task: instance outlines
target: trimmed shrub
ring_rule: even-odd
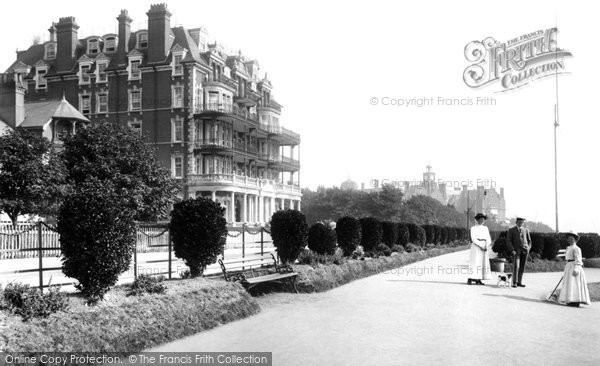
[[[420,251],[423,249],[421,247],[411,243],[406,246],[406,252],[410,253]]]
[[[398,237],[397,244],[404,246],[406,246],[410,241],[410,233],[409,229],[407,225],[403,223],[398,223],[397,225],[398,233]]]
[[[542,258],[551,260],[557,257],[560,247],[560,241],[557,234],[546,234],[543,238],[544,243],[543,246]]]
[[[397,243],[398,237],[398,228],[396,223],[387,221],[381,222],[382,230],[382,242],[390,247]]]
[[[336,230],[338,245],[343,251],[345,256],[351,256],[361,242],[362,234],[361,226],[359,220],[349,216],[346,216],[339,219],[336,223]]]
[[[313,251],[319,254],[326,254],[331,255],[335,253],[336,247],[336,232],[329,225],[325,225],[322,223],[316,223],[309,228],[308,235],[308,248]]]
[[[457,229],[453,227],[448,227],[448,243],[452,243],[457,240]]]
[[[600,257],[600,236],[596,233],[580,233],[580,238],[576,244],[581,248],[583,258],[591,258]]]
[[[531,232],[530,235],[532,243],[532,245],[530,251],[541,255],[544,253],[544,245],[546,234],[534,232]]]
[[[21,316],[26,321],[36,317],[46,317],[58,311],[65,310],[68,305],[67,294],[60,292],[60,288],[52,286],[46,293],[42,293],[39,289],[29,287],[29,285],[16,283],[9,283],[2,292],[5,305],[7,309],[16,314]]]
[[[375,252],[386,256],[390,256],[392,252],[392,251],[390,248],[390,247],[383,243],[379,243],[375,248]]]
[[[444,244],[448,244],[449,240],[448,241],[449,235],[449,231],[448,227],[440,227],[441,231],[441,235],[439,243],[443,245]]]
[[[500,236],[494,243],[492,247],[493,251],[498,254],[498,257],[503,258],[511,258],[512,254],[508,252],[508,249],[505,235],[504,237]]]
[[[370,217],[360,218],[359,221],[361,226],[362,236],[361,240],[361,244],[366,252],[372,251],[377,245],[381,243],[382,235],[383,233],[381,223],[376,218]]]
[[[432,244],[436,244],[441,243],[442,239],[442,230],[441,226],[437,225],[433,225],[435,232],[435,237],[433,242],[432,243]]]
[[[459,241],[466,242],[470,242],[470,235],[469,231],[465,228],[461,227],[459,228],[457,228],[457,238]]]
[[[57,217],[57,231],[60,235],[60,245],[63,256],[62,261],[62,270],[65,275],[77,280],[76,288],[92,303],[102,299],[106,292],[117,283],[118,276],[129,268],[136,241],[135,232],[134,211],[124,204],[122,196],[109,181],[90,181],[78,185],[65,199]]]
[[[190,270],[190,275],[194,277],[201,276],[206,266],[216,262],[218,255],[223,252],[228,231],[224,216],[225,210],[220,204],[204,197],[199,197],[192,199],[187,199],[175,204],[171,212],[170,233],[176,257],[183,259]]]
[[[300,253],[307,243],[308,233],[308,226],[304,214],[296,210],[286,209],[274,213],[271,219],[270,225],[271,229],[271,235],[274,245],[277,249],[279,257],[283,263],[293,263],[298,257]]]
[[[163,283],[164,281],[164,276],[156,276],[158,277],[144,274],[140,274],[135,280],[131,286],[130,291],[128,295],[141,295],[145,293],[149,293],[154,294],[156,293],[161,294],[165,292],[167,286]]]
[[[425,232],[425,243],[434,243],[436,238],[436,234],[434,225],[430,225],[426,224],[428,225],[421,225]]]

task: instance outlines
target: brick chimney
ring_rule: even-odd
[[[170,14],[165,3],[151,5],[151,9],[147,12],[148,18],[148,62],[153,63],[164,62],[169,52],[169,36],[171,31],[170,26]]]
[[[126,58],[129,51],[129,42],[131,34],[131,25],[132,19],[128,15],[128,11],[122,8],[120,15],[116,18],[118,21],[118,45],[117,49],[118,53],[118,60],[119,64],[125,64],[127,59]]]
[[[56,25],[57,35],[57,55],[56,59],[57,71],[60,72],[69,71],[72,67],[73,62],[75,58],[78,41],[78,31],[79,27],[76,23],[74,17],[64,17],[59,19],[59,21]]]
[[[21,124],[25,118],[24,105],[25,84],[14,79],[19,75],[15,73],[2,73],[0,76],[0,118],[13,128],[15,128]]]
[[[50,28],[48,29],[50,38],[49,41],[52,42],[56,42],[56,23],[53,22]]]

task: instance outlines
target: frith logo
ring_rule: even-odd
[[[561,49],[557,47],[558,28],[551,28],[526,34],[503,43],[497,41],[491,37],[486,38],[482,41],[473,41],[466,45],[464,51],[466,59],[471,63],[464,71],[463,78],[466,85],[472,88],[479,88],[499,82],[501,89],[497,92],[503,92],[524,86],[536,80],[553,75],[565,73],[564,58],[572,56],[571,52]]]

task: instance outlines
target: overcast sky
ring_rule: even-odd
[[[494,93],[500,86],[473,90],[463,83],[463,71],[469,65],[464,55],[465,44],[491,36],[501,42],[559,24],[558,45],[574,54],[565,60],[567,75],[559,76],[560,123],[558,130],[560,230],[600,231],[598,169],[600,126],[597,111],[600,80],[597,68],[600,56],[595,8],[582,1],[427,2],[367,1],[241,1],[215,2],[168,1],[173,25],[208,28],[210,37],[259,61],[274,85],[274,96],[284,106],[282,124],[301,134],[301,186],[309,187],[338,185],[348,178],[367,185],[372,179],[417,180],[430,162],[439,179],[450,181],[488,180],[505,189],[508,216],[518,215],[554,226],[554,180],[553,127],[555,97],[555,78],[546,78],[509,93]],[[14,61],[15,49],[27,49],[35,36],[47,37],[47,28],[61,16],[74,16],[80,27],[79,37],[116,32],[118,11],[125,7],[133,19],[133,30],[145,27],[146,13],[152,1],[123,2],[110,0],[84,3],[76,1],[45,2],[33,0],[27,3],[27,9],[14,0],[3,5],[4,20],[0,23],[0,69],[4,70]],[[434,106],[400,107],[381,105],[385,98],[435,98]],[[480,97],[494,97],[495,105],[439,106],[438,97],[476,100]]]

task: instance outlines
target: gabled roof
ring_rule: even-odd
[[[37,102],[29,102],[25,103],[25,120],[19,125],[22,127],[43,127],[54,118],[61,119],[72,119],[84,122],[91,122],[74,107],[63,98],[62,100],[53,100]]]

